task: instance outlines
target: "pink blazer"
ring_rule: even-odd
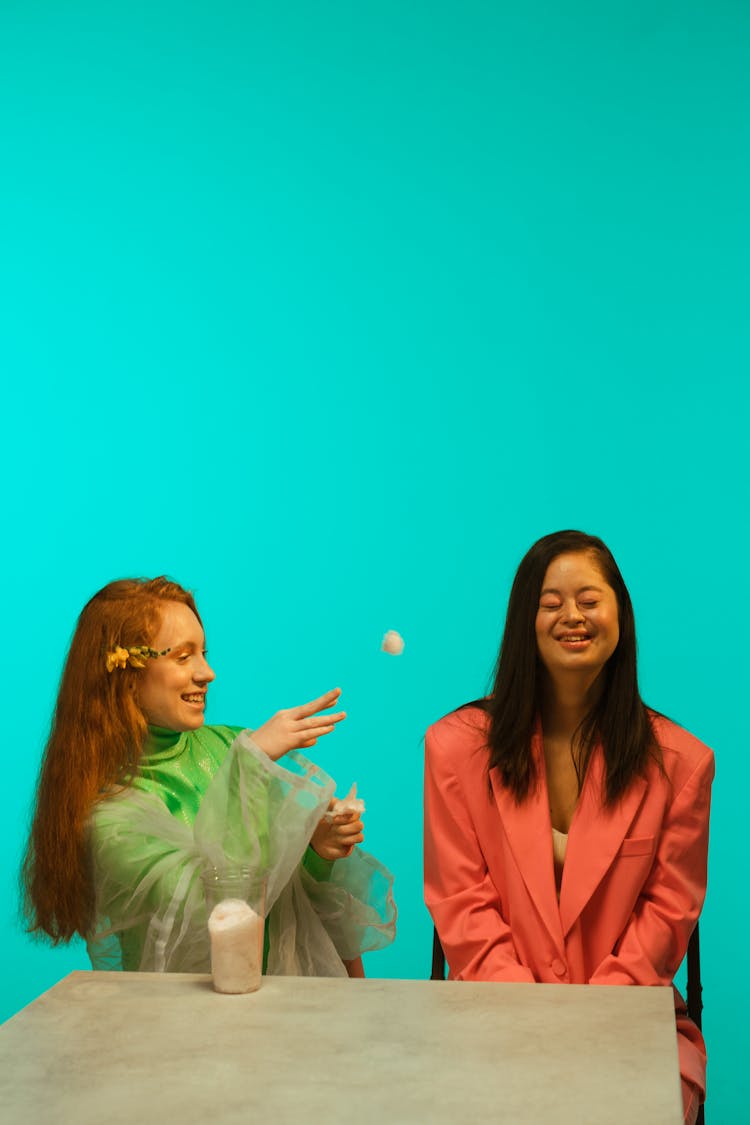
[[[425,899],[446,953],[451,979],[553,983],[669,985],[681,961],[705,896],[710,790],[714,769],[713,752],[691,735],[662,717],[653,717],[666,777],[652,766],[646,779],[637,780],[614,810],[604,809],[601,800],[603,755],[595,749],[570,829],[559,901],[554,880],[551,825],[540,726],[531,742],[542,782],[521,806],[493,774],[490,794],[487,775],[486,715],[475,707],[447,715],[428,730],[426,738],[425,795]],[[686,1016],[682,999],[676,992],[678,1043],[682,1076],[705,1092],[705,1047],[699,1031]]]

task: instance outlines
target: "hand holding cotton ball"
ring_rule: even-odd
[[[365,811],[365,804],[363,800],[357,797],[357,787],[355,782],[345,798],[333,800],[329,809],[324,815],[324,820],[333,821],[334,817],[353,813],[360,817]]]
[[[398,655],[402,654],[406,643],[398,632],[394,630],[388,630],[383,637],[381,648],[385,653],[392,655]]]

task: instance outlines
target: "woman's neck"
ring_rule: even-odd
[[[545,673],[541,709],[542,726],[545,736],[570,741],[583,720],[595,705],[601,695],[603,684],[602,676],[598,673],[594,678],[577,675],[563,676],[553,678]]]

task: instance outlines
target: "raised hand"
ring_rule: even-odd
[[[341,693],[341,689],[337,688],[304,705],[279,711],[270,719],[252,733],[253,741],[274,761],[279,759],[291,749],[305,749],[315,745],[317,739],[333,731],[336,724],[346,718],[346,712],[325,715],[320,713],[335,705]]]

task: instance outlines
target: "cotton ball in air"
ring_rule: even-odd
[[[389,630],[384,635],[381,647],[384,652],[391,655],[400,655],[403,651],[405,644],[404,640],[398,632],[394,630]]]

